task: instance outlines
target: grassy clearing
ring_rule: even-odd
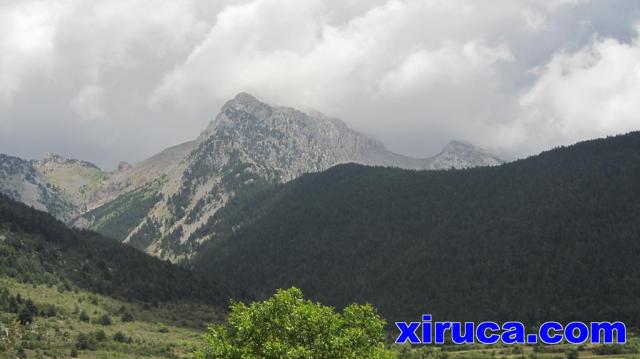
[[[221,320],[222,314],[205,306],[182,303],[154,307],[149,305],[125,302],[79,290],[61,292],[54,286],[23,284],[6,278],[0,280],[0,288],[7,288],[12,295],[19,294],[23,298],[30,298],[38,307],[53,305],[56,314],[52,317],[36,316],[31,324],[19,325],[17,313],[0,312],[0,358],[68,358],[75,353],[80,358],[183,358],[201,343],[201,336],[208,324]],[[109,318],[109,326],[99,322],[105,315]],[[129,313],[130,321],[126,321],[125,313]],[[85,317],[81,320],[83,312]]]
[[[19,325],[17,313],[0,311],[0,359],[27,358],[68,358],[74,355],[79,358],[184,358],[203,344],[202,335],[209,324],[224,320],[224,313],[206,306],[183,303],[164,304],[155,307],[148,304],[126,302],[80,290],[64,290],[54,286],[26,284],[7,278],[0,278],[0,289],[6,288],[13,295],[19,294],[24,299],[30,299],[40,308],[51,306],[55,307],[55,315],[49,317],[38,315],[31,324]],[[639,359],[640,338],[636,335],[630,335],[629,343],[625,346],[569,345],[547,346],[508,346],[504,345],[488,346],[480,345],[425,347],[392,346],[399,351],[399,359],[611,359],[616,358]],[[112,324],[106,325],[100,323],[106,314]],[[82,321],[82,313],[87,314]]]

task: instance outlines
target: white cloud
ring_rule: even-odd
[[[0,151],[29,156],[52,150],[89,159],[110,166],[121,160],[137,161],[169,145],[193,138],[216,113],[222,103],[240,91],[248,91],[269,102],[315,109],[344,119],[351,126],[381,139],[393,150],[412,155],[430,155],[451,138],[463,139],[519,157],[556,143],[633,128],[635,82],[614,71],[631,74],[637,42],[629,43],[629,31],[640,6],[633,0],[594,2],[583,0],[494,0],[486,3],[473,0],[227,0],[214,2],[202,0],[113,0],[95,1],[73,0],[0,0]]]
[[[97,120],[106,118],[106,114],[103,101],[104,91],[102,87],[94,85],[88,85],[83,88],[72,100],[70,105],[80,118],[84,120]]]
[[[554,145],[640,129],[640,33],[632,43],[623,43],[615,39],[595,37],[590,45],[571,53],[562,52],[557,54],[545,65],[538,70],[538,79],[534,86],[521,98],[522,116],[518,122],[522,138],[543,145]]]
[[[376,99],[391,92],[398,94],[451,81],[461,86],[469,86],[463,82],[478,79],[472,75],[484,72],[492,74],[497,63],[514,60],[508,44],[496,36],[502,29],[482,29],[489,23],[500,21],[502,27],[515,23],[513,10],[518,9],[503,2],[505,10],[488,9],[467,1],[391,1],[372,7],[362,14],[339,24],[332,24],[325,2],[319,1],[303,2],[292,0],[257,0],[246,4],[227,8],[218,15],[216,23],[203,41],[182,64],[167,76],[149,99],[151,107],[174,102],[189,109],[229,98],[239,91],[255,92],[268,100],[295,105],[307,105],[330,111],[338,110],[345,98],[363,92]]]
[[[60,11],[60,6],[54,3],[38,2],[21,2],[0,8],[0,106],[10,103],[15,93],[20,90],[24,77],[35,71],[46,70],[51,64],[51,58],[54,47],[54,40],[56,24]]]
[[[440,145],[424,146],[424,142],[435,143],[439,137],[462,138],[490,147],[500,148],[502,139],[493,134],[512,128],[519,92],[509,72],[520,66],[518,56],[512,49],[534,32],[542,33],[556,13],[576,5],[578,1],[545,2],[536,0],[508,1],[497,0],[491,7],[478,2],[459,0],[388,1],[376,4],[357,16],[338,23],[331,20],[327,4],[320,0],[305,2],[290,0],[255,0],[241,5],[228,7],[218,14],[216,22],[204,39],[185,60],[165,77],[149,98],[148,103],[153,109],[176,105],[185,110],[221,103],[240,91],[249,91],[268,101],[295,106],[309,106],[344,118],[352,125],[381,138],[399,151],[426,155]],[[395,145],[388,135],[395,132],[399,139],[403,133],[423,136]]]
[[[411,54],[396,68],[383,75],[380,81],[380,96],[406,95],[426,87],[467,86],[479,78],[489,80],[495,75],[493,67],[496,63],[504,61],[513,61],[513,56],[507,47],[503,45],[492,47],[485,44],[480,40],[473,40],[466,43],[460,44],[449,42],[445,42],[434,50],[419,50]]]

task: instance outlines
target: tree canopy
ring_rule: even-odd
[[[224,303],[230,295],[225,289],[209,279],[191,270],[151,257],[140,251],[117,241],[89,231],[78,230],[69,228],[48,214],[34,209],[0,194],[0,276],[8,276],[23,282],[59,285],[61,290],[70,290],[73,286],[94,292],[131,301],[155,302],[186,301],[218,305]]]
[[[239,302],[233,303],[226,324],[212,326],[205,338],[206,345],[195,354],[198,359],[241,359],[271,359],[292,359],[313,358],[318,359],[367,358],[372,359],[395,358],[394,352],[385,348],[384,339],[385,333],[384,329],[385,323],[371,305],[349,305],[340,313],[335,312],[333,308],[304,299],[302,291],[296,287],[286,290],[278,290],[274,296],[264,302],[255,302],[249,305]]]

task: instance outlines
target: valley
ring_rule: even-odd
[[[47,214],[0,194],[0,294],[5,298],[0,309],[2,357],[85,358],[135,357],[184,358],[202,347],[207,326],[225,322],[229,300],[251,301],[268,299],[278,288],[300,287],[313,300],[340,308],[350,303],[372,303],[387,321],[388,343],[396,333],[390,323],[427,310],[439,318],[521,320],[534,327],[541,319],[566,321],[580,319],[625,320],[633,340],[622,346],[460,346],[447,344],[428,348],[388,346],[397,358],[637,358],[638,298],[637,229],[640,163],[640,133],[631,133],[558,148],[502,166],[432,171],[341,164],[320,172],[307,173],[283,183],[227,172],[219,182],[238,191],[195,232],[199,236],[216,233],[216,240],[204,243],[197,254],[182,267],[149,256],[127,244],[87,230],[71,228]],[[102,228],[116,237],[141,218],[160,198],[161,184],[157,181],[126,193],[106,206],[94,209],[91,216],[121,225]],[[159,234],[149,230],[150,244]]]

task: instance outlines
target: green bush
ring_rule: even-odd
[[[32,323],[34,318],[34,314],[27,308],[26,307],[21,309],[18,315],[18,320],[22,325],[26,325]]]
[[[90,317],[89,316],[84,309],[83,309],[79,315],[79,320],[83,322],[88,322],[90,321]]]
[[[384,339],[385,334],[384,330],[385,322],[370,305],[351,305],[345,308],[342,313],[336,313],[333,308],[305,300],[301,291],[295,287],[288,290],[280,290],[270,299],[248,305],[241,303],[233,303],[226,325],[213,325],[205,336],[205,346],[194,355],[199,359],[225,358],[223,359],[247,358],[315,358],[338,359],[345,358],[396,358],[396,353],[385,348]]]
[[[579,358],[579,354],[577,350],[575,349],[569,349],[565,354],[566,359],[577,359]]]
[[[99,330],[93,333],[94,336],[97,341],[103,341],[107,339],[106,333],[102,330]]]
[[[24,359],[28,358],[27,357],[26,353],[23,347],[19,347],[16,351],[16,354],[17,358]]]
[[[75,346],[77,350],[96,350],[97,348],[97,342],[94,336],[89,334],[81,333],[80,333],[77,338]]]
[[[127,343],[131,342],[131,338],[128,337],[120,331],[117,331],[113,336],[113,340],[120,343]]]
[[[124,322],[132,322],[135,320],[133,316],[129,311],[125,311],[122,315],[121,321],[122,320]]]
[[[112,325],[112,321],[108,314],[104,313],[98,320],[97,323],[101,325],[106,326]]]

